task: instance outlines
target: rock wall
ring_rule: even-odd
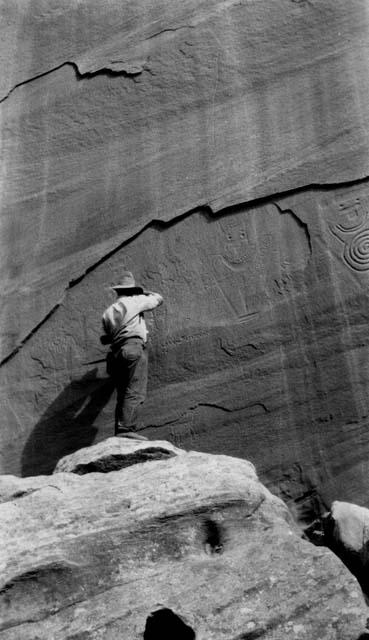
[[[51,472],[62,455],[112,434],[114,395],[103,364],[104,349],[98,343],[101,313],[111,300],[110,287],[128,267],[147,288],[162,292],[166,303],[151,318],[150,393],[143,417],[148,436],[169,438],[177,445],[247,457],[257,464],[263,481],[290,502],[296,502],[300,519],[307,519],[334,498],[368,504],[368,372],[369,172],[368,133],[369,110],[368,13],[365,0],[348,3],[336,0],[200,1],[92,0],[87,4],[70,0],[4,1],[1,7],[2,20],[1,137],[2,144],[1,235],[1,471],[29,475]]]

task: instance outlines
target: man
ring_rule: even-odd
[[[105,334],[100,338],[103,344],[111,343],[111,350],[107,358],[113,363],[109,368],[114,380],[117,391],[117,399],[115,415],[115,435],[119,436],[146,440],[147,438],[137,435],[137,424],[139,408],[146,398],[148,361],[146,346],[148,333],[143,312],[153,310],[163,302],[162,296],[157,293],[143,291],[142,287],[137,287],[132,272],[123,272],[121,283],[111,288],[117,293],[117,300],[105,310],[102,321]]]

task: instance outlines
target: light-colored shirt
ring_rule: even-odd
[[[102,320],[104,331],[110,337],[113,344],[118,344],[131,337],[140,337],[146,344],[148,332],[145,321],[143,316],[143,312],[152,310],[158,306],[164,301],[160,294],[151,292],[147,294],[141,294],[130,296],[121,296],[110,306],[105,310]]]

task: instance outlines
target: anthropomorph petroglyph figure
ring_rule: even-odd
[[[143,312],[153,310],[163,302],[162,296],[157,293],[145,291],[136,285],[132,272],[123,272],[121,283],[111,288],[117,293],[117,300],[105,310],[102,319],[104,334],[101,338],[102,343],[111,345],[107,358],[108,372],[113,377],[117,392],[117,399],[115,415],[115,435],[125,437],[147,439],[137,434],[139,409],[146,397],[148,362],[146,346],[148,334]]]

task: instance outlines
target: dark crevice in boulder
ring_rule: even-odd
[[[204,543],[205,549],[208,554],[219,554],[223,553],[224,549],[224,534],[223,527],[220,526],[218,522],[210,518],[209,518],[204,521],[203,525],[204,537]]]
[[[72,472],[78,475],[82,475],[96,472],[103,473],[107,473],[120,470],[133,465],[150,461],[168,459],[176,455],[172,452],[160,447],[147,447],[147,448],[136,451],[130,454],[116,454],[85,463],[81,463],[74,468]]]
[[[231,640],[256,640],[261,637],[265,635],[267,629],[259,628],[248,632],[246,632],[240,635],[233,639]]]
[[[195,640],[196,635],[193,629],[184,622],[181,618],[168,608],[163,608],[151,613],[147,619],[143,639],[148,640]]]

